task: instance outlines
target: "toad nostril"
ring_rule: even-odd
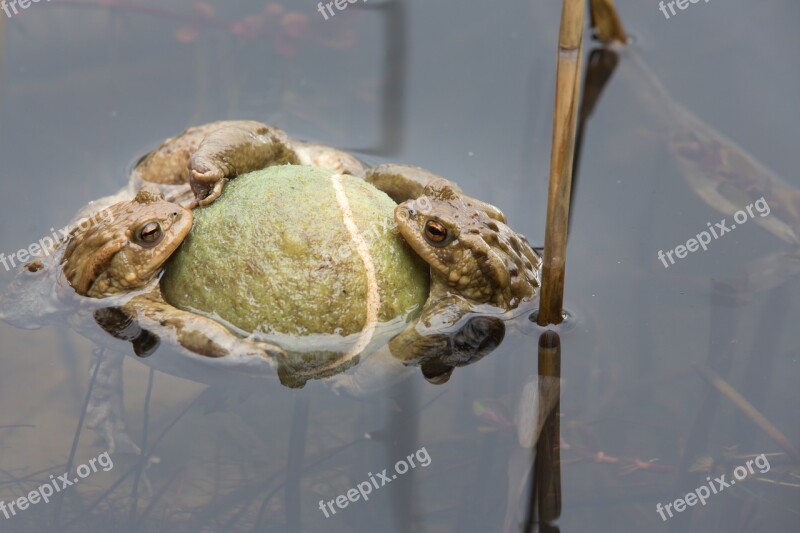
[[[399,217],[406,220],[415,219],[417,214],[413,207],[407,207],[405,208],[400,210],[399,213]]]

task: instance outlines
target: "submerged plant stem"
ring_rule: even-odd
[[[800,462],[800,453],[786,436],[725,380],[712,370],[707,367],[699,364],[697,368],[702,377],[722,394],[728,398],[739,410],[749,418],[761,429],[796,462]]]

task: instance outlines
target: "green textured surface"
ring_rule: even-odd
[[[181,308],[217,315],[244,330],[302,335],[316,333],[337,333],[345,335],[360,331],[365,323],[367,286],[364,266],[346,229],[330,178],[332,172],[314,167],[288,165],[268,168],[236,178],[227,184],[221,197],[210,206],[196,209],[194,226],[190,235],[168,264],[161,282],[166,300]],[[381,300],[381,322],[404,315],[413,307],[424,304],[429,291],[428,268],[411,250],[396,230],[392,218],[395,204],[387,195],[357,178],[345,175],[343,182],[355,223],[365,237],[375,265]]]

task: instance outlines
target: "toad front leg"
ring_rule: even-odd
[[[166,139],[159,147],[142,157],[136,165],[133,172],[136,178],[144,182],[162,185],[189,185],[189,172],[188,163],[192,154],[196,152],[205,138],[214,131],[232,125],[234,121],[218,121],[198,126],[189,128],[177,136]]]
[[[285,353],[280,347],[267,343],[237,336],[221,324],[209,318],[179,309],[163,301],[156,291],[148,295],[136,297],[122,307],[102,309],[95,313],[95,318],[103,329],[114,336],[132,343],[136,356],[145,357],[153,353],[159,344],[158,334],[172,336],[179,345],[194,354],[214,358],[230,356],[245,357],[256,357],[271,361],[275,358],[284,357]]]

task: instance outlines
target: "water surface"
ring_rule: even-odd
[[[279,126],[293,135],[349,149],[371,164],[392,161],[418,164],[459,182],[466,192],[502,207],[513,227],[539,245],[543,240],[558,10],[554,3],[507,2],[468,5],[457,0],[355,3],[326,22],[313,3],[284,2],[295,15],[236,23],[265,9],[256,2],[54,2],[34,4],[10,20],[0,14],[0,172],[5,193],[0,196],[0,251],[8,255],[64,225],[85,202],[119,190],[137,157],[188,126],[229,117],[255,119]],[[562,335],[561,458],[563,531],[792,531],[797,525],[798,477],[785,450],[703,379],[696,365],[714,368],[792,443],[800,442],[798,379],[798,277],[786,276],[758,291],[761,270],[733,291],[728,283],[756,259],[792,248],[750,222],[665,270],[655,254],[675,247],[724,217],[689,188],[665,145],[666,124],[636,91],[648,90],[615,74],[587,126],[572,214],[565,298],[576,324]],[[457,370],[446,385],[429,385],[418,372],[399,385],[363,400],[333,394],[323,382],[293,391],[268,380],[230,379],[213,386],[156,371],[148,399],[149,368],[130,357],[125,363],[125,401],[132,438],[147,445],[160,460],[135,484],[135,475],[113,484],[138,464],[133,455],[113,455],[114,467],[67,489],[63,502],[40,503],[1,523],[1,531],[500,531],[525,519],[531,451],[520,446],[513,420],[524,385],[537,377],[537,329],[523,317],[509,324],[504,344],[479,363]],[[796,60],[799,6],[792,1],[699,3],[666,21],[654,2],[617,1],[642,57],[679,104],[739,145],[791,185],[797,182],[800,72]],[[65,471],[89,386],[92,343],[63,325],[28,331],[0,324],[0,500],[9,502]],[[757,474],[665,522],[655,505],[672,502],[742,463],[748,454],[769,456],[771,471]],[[318,502],[331,500],[424,447],[431,460],[326,519]],[[81,431],[73,465],[98,457],[106,448],[90,429]],[[14,275],[0,268],[3,286]],[[476,404],[491,411],[476,417]],[[211,8],[215,19],[197,18]]]

